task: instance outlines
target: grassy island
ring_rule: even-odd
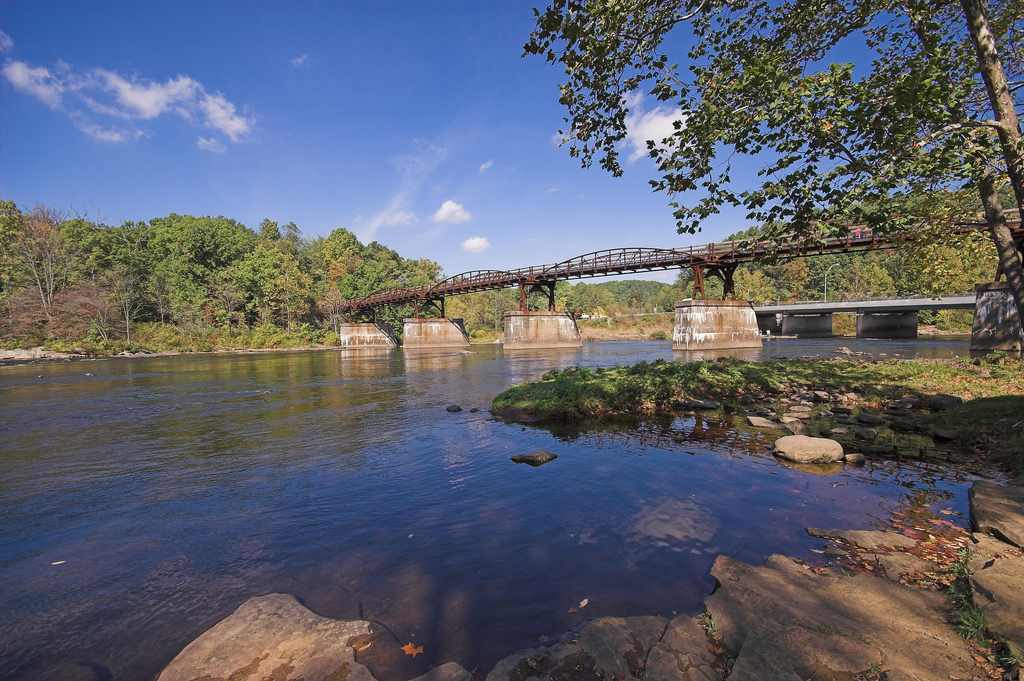
[[[986,359],[861,361],[853,359],[793,359],[752,362],[731,359],[682,363],[662,361],[599,369],[573,368],[548,372],[536,381],[512,387],[495,397],[491,411],[507,420],[537,422],[577,422],[608,418],[654,416],[723,405],[737,407],[771,406],[782,399],[818,390],[825,402],[841,397],[863,409],[891,408],[897,400],[911,400],[920,407],[906,413],[920,427],[953,430],[962,446],[984,450],[1017,466],[1024,460],[1024,364],[1013,358],[994,356]]]

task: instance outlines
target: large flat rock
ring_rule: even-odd
[[[813,569],[785,556],[773,555],[764,566],[752,566],[721,555],[711,568],[719,587],[705,602],[716,631],[735,660],[729,681],[759,681],[765,679],[796,681],[813,678],[822,681],[859,678],[885,678],[891,681],[944,681],[973,678],[976,672],[970,650],[947,620],[947,601],[942,593],[907,589],[891,581],[864,574],[846,576],[823,569]]]
[[[1024,546],[1024,486],[1003,486],[988,482],[978,481],[973,484],[970,493],[970,501],[973,527],[976,531],[993,535],[1020,548]]]
[[[976,543],[972,550],[970,568],[974,604],[984,609],[986,622],[990,631],[1006,641],[1015,655],[1024,660],[1024,552],[1014,547],[985,535],[974,535]]]
[[[549,647],[520,651],[501,660],[486,677],[486,681],[527,681],[533,679],[548,681],[681,681],[717,681],[723,678],[723,671],[718,667],[719,661],[706,634],[693,617],[680,617],[670,620],[659,617],[631,617],[627,618],[601,618],[589,623],[574,637]]]
[[[355,661],[354,650],[347,644],[352,637],[370,634],[370,623],[363,621],[340,621],[319,616],[301,605],[293,596],[285,594],[270,594],[247,600],[232,614],[212,627],[183,649],[160,674],[158,681],[261,681],[268,679],[279,681],[375,681],[367,668]]]
[[[802,435],[790,435],[778,439],[775,443],[775,456],[797,463],[831,463],[840,461],[845,457],[842,445],[834,440]]]
[[[825,539],[837,539],[869,551],[876,551],[880,549],[892,549],[909,548],[916,545],[916,541],[904,535],[895,532],[864,530],[842,530],[811,528],[807,528],[808,535]]]

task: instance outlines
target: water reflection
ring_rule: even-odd
[[[483,671],[507,653],[564,632],[586,617],[694,611],[712,586],[707,570],[719,551],[755,562],[774,552],[813,557],[804,526],[865,527],[882,520],[908,496],[926,491],[966,514],[965,481],[954,470],[892,462],[830,471],[827,477],[783,466],[768,454],[769,437],[724,414],[694,414],[648,422],[611,424],[601,432],[514,426],[491,419],[485,409],[497,392],[556,367],[609,365],[673,356],[666,343],[591,343],[578,350],[505,353],[493,345],[452,352],[331,352],[152,358],[7,367],[0,370],[0,606],[0,678],[43,679],[78,665],[116,679],[149,679],[194,637],[253,595],[285,590],[326,616],[374,618],[403,640],[423,643],[428,654],[409,659],[390,638],[372,650],[368,661],[382,681],[402,681],[450,659]],[[558,460],[537,469],[512,464],[509,456],[540,448],[556,452]],[[813,355],[815,347],[772,340],[767,351]],[[959,345],[924,345],[920,352],[951,352]],[[591,603],[584,613],[568,612],[585,597]],[[451,415],[443,407],[459,403],[465,410]],[[842,343],[820,346],[827,355]]]

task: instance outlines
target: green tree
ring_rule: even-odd
[[[647,141],[647,150],[660,172],[652,187],[671,193],[679,232],[693,232],[723,206],[739,207],[772,238],[817,237],[842,231],[849,224],[867,224],[879,231],[902,230],[941,218],[928,210],[915,213],[904,198],[940,187],[969,189],[978,196],[1003,268],[1024,320],[1024,273],[1019,252],[1010,235],[999,196],[1000,184],[1011,183],[1019,212],[1024,216],[1024,154],[1013,89],[1005,73],[1020,73],[1019,33],[1024,19],[1019,2],[997,0],[984,7],[981,0],[894,3],[878,0],[779,3],[768,0],[645,0],[620,4],[591,0],[551,0],[524,49],[563,66],[566,76],[559,101],[567,108],[566,142],[585,167],[595,162],[616,175],[623,172],[619,157],[631,110],[642,87],[659,100],[679,107],[675,129],[662,139]],[[681,71],[668,53],[685,30],[693,40]],[[834,61],[833,55],[860,48],[871,56],[862,64]],[[733,171],[741,166],[757,169],[755,186],[739,186]]]

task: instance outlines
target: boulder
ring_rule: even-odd
[[[511,460],[516,463],[523,463],[535,467],[543,465],[552,461],[558,458],[556,454],[543,450],[539,450],[526,454],[512,456]]]
[[[780,424],[764,417],[756,416],[747,416],[747,420],[750,425],[757,428],[773,428],[775,429],[780,428]]]
[[[531,678],[540,681],[597,681],[603,679],[614,679],[620,681],[687,681],[695,680],[720,681],[724,676],[724,670],[705,632],[694,617],[677,617],[671,620],[660,617],[637,617],[621,618],[605,617],[593,621],[584,626],[577,635],[552,646],[519,651],[499,661],[487,676],[485,681],[524,681]]]
[[[851,452],[845,454],[844,459],[845,462],[850,464],[857,465],[862,465],[866,463],[866,458],[864,454],[860,453],[855,453]]]
[[[831,396],[828,392],[821,390],[816,390],[811,392],[814,401],[821,403],[825,403],[831,401]]]
[[[232,614],[212,627],[183,649],[160,674],[157,681],[191,681],[198,679],[213,681],[260,681],[273,678],[277,681],[326,681],[340,679],[347,681],[375,681],[367,668],[355,661],[353,648],[347,644],[351,638],[371,634],[371,623],[364,621],[340,621],[319,616],[304,607],[291,595],[276,593],[249,599]]]
[[[855,438],[868,441],[875,441],[878,437],[878,431],[871,428],[861,428],[859,427],[854,429],[853,433]]]
[[[963,398],[954,395],[944,394],[936,394],[928,397],[927,402],[927,406],[934,411],[942,411],[952,409],[963,404]]]
[[[795,435],[801,435],[806,434],[807,430],[805,423],[799,420],[793,420],[785,424],[786,429],[791,433]]]
[[[775,443],[775,455],[787,460],[799,463],[828,463],[840,461],[844,458],[843,446],[834,440],[800,435],[790,435],[778,439]]]
[[[762,566],[752,566],[722,555],[717,558],[710,572],[720,586],[705,602],[707,613],[729,654],[735,658],[729,681],[880,678],[923,681],[944,681],[975,678],[975,664],[968,645],[947,621],[947,602],[945,594],[908,589],[891,581],[864,574],[848,576],[802,564],[790,558],[774,555]]]
[[[983,481],[973,483],[969,494],[972,522],[975,531],[990,534],[1019,548],[1024,547],[1024,486],[1002,486]]]
[[[988,629],[1006,641],[1014,655],[1024,660],[1024,591],[1021,587],[1024,583],[1024,552],[986,535],[974,535],[975,544],[972,548],[970,567],[974,603],[984,611]]]

